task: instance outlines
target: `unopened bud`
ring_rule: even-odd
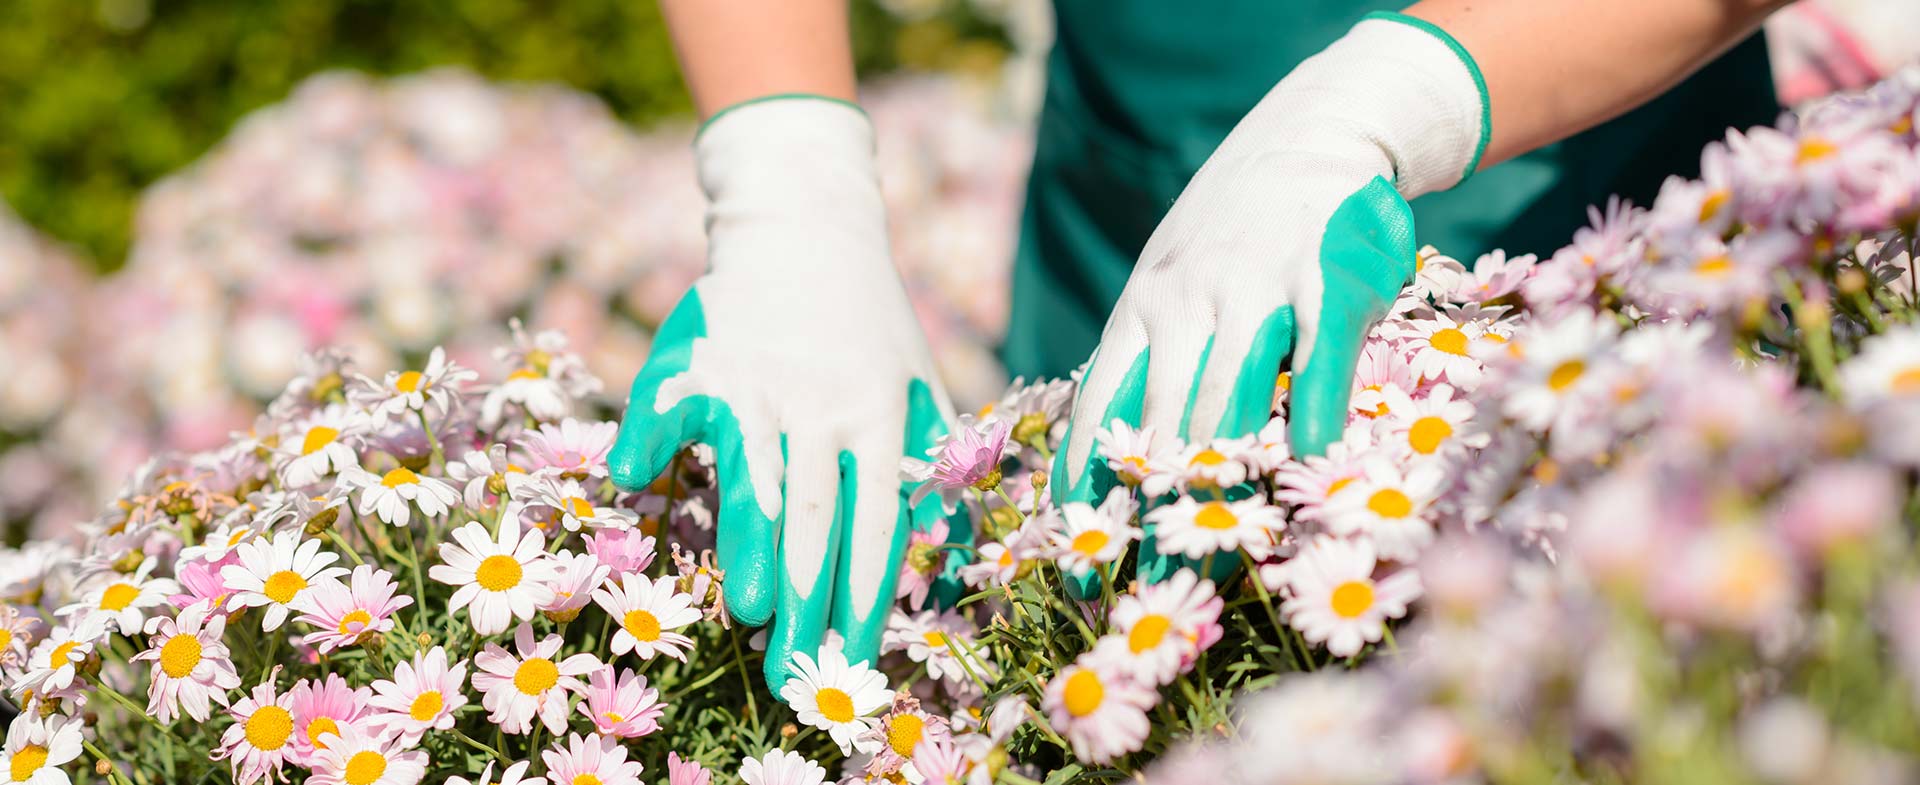
[[[93,768],[95,774],[103,776],[107,775],[113,770],[113,766],[106,759],[98,759]]]
[[[793,723],[789,722],[782,725],[779,732],[782,739],[790,739],[796,736],[798,732],[797,726]]]
[[[1047,472],[1043,470],[1036,470],[1030,474],[1030,483],[1033,489],[1037,492],[1045,489],[1049,480],[1049,476]]]
[[[1857,268],[1849,268],[1841,271],[1836,277],[1836,287],[1840,293],[1850,296],[1862,293],[1866,291],[1868,281],[1866,275]]]
[[[428,633],[422,632],[415,636],[415,643],[421,648],[425,648],[430,647],[433,643],[433,637]]]
[[[554,610],[542,611],[543,615],[549,620],[557,624],[565,624],[574,621],[581,613],[582,608],[574,608],[570,609]]]
[[[321,510],[308,521],[305,527],[305,532],[310,536],[318,536],[331,529],[337,521],[339,514],[338,507],[330,507]]]

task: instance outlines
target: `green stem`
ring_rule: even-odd
[[[139,705],[107,684],[96,677],[93,682],[100,692],[164,733],[171,733],[170,729],[148,713],[145,707]]]
[[[456,738],[466,744],[493,757],[495,760],[504,764],[510,762],[505,753],[472,738],[456,727],[451,731]]]
[[[338,533],[331,528],[326,531],[328,538],[358,566],[365,565],[364,559],[340,537]]]

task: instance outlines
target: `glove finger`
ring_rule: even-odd
[[[1257,432],[1271,420],[1283,360],[1293,347],[1294,319],[1292,306],[1282,306],[1269,313],[1252,333],[1245,332],[1242,325],[1223,325],[1215,342],[1215,351],[1202,375],[1193,410],[1185,432],[1190,442],[1212,438],[1235,438]]]
[[[1148,342],[1153,354],[1147,370],[1145,393],[1139,424],[1167,437],[1182,438],[1192,410],[1201,377],[1215,348],[1210,317],[1204,314],[1191,314],[1174,323],[1172,328],[1155,332]]]
[[[777,693],[791,675],[791,656],[796,650],[814,654],[820,647],[828,623],[842,529],[852,513],[851,505],[840,509],[835,500],[841,493],[841,459],[823,435],[795,435],[789,438],[790,454],[785,473],[784,504],[780,526],[778,595],[774,623],[768,642],[765,671],[770,689]]]
[[[750,627],[764,625],[773,616],[779,573],[775,557],[782,497],[779,480],[785,469],[785,442],[771,435],[771,428],[756,428],[752,444],[729,408],[723,405],[714,413],[714,424],[708,428],[715,453],[720,496],[716,547],[718,565],[724,574],[723,589],[729,615]]]
[[[1377,177],[1338,206],[1323,237],[1320,266],[1323,289],[1317,302],[1308,299],[1296,304],[1297,336],[1293,362],[1294,383],[1289,414],[1289,436],[1295,456],[1323,455],[1327,445],[1339,439],[1345,428],[1354,372],[1367,333],[1380,318],[1412,274],[1416,258],[1411,210],[1385,179]]]
[[[655,336],[649,358],[634,379],[615,443],[608,456],[610,475],[617,488],[635,492],[652,482],[682,448],[699,437],[698,431],[706,416],[711,399],[701,394],[684,394],[692,379],[689,375],[694,339],[705,336],[704,312],[697,290],[690,290],[668,317]]]
[[[840,489],[837,507],[846,523],[836,533],[842,538],[832,591],[830,627],[843,636],[848,662],[875,662],[902,571],[901,557],[907,543],[910,523],[900,490],[898,445],[902,444],[902,430],[888,429],[863,435],[865,441],[840,454]],[[927,505],[939,507],[938,499],[928,499]]]
[[[1143,408],[1150,352],[1142,336],[1133,339],[1115,338],[1098,350],[1076,396],[1065,443],[1056,455],[1053,474],[1054,500],[1056,504],[1074,501],[1097,503],[1115,483],[1114,475],[1098,454],[1095,443],[1098,432],[1117,418],[1131,426],[1138,426]]]

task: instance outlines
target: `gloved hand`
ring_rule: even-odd
[[[816,652],[829,625],[845,637],[849,661],[874,660],[895,592],[897,571],[912,515],[898,474],[902,454],[922,455],[946,429],[951,410],[888,250],[883,204],[874,167],[873,133],[866,115],[851,104],[813,96],[777,96],[724,109],[704,126],[695,143],[699,179],[708,197],[709,272],[695,283],[657,333],[648,361],[638,374],[609,464],[618,487],[635,490],[651,482],[684,446],[697,440],[715,448],[720,495],[717,555],[731,616],[751,626],[773,621],[765,668],[771,692],[787,681],[793,651]],[[919,511],[922,528],[941,517],[937,498]]]
[[[1063,500],[1096,501],[1115,481],[1093,448],[1095,432],[1115,418],[1194,441],[1253,433],[1268,422],[1283,358],[1292,354],[1289,440],[1296,455],[1318,455],[1343,432],[1359,347],[1415,270],[1413,220],[1406,199],[1453,186],[1475,168],[1490,132],[1485,84],[1465,50],[1435,26],[1402,14],[1374,14],[1288,75],[1242,119],[1189,183],[1148,242],[1108,322],[1075,403],[1066,445],[1058,455],[1054,474],[1064,486]],[[1141,573],[1151,581],[1171,572],[1172,562],[1153,551],[1151,532],[1141,551]]]

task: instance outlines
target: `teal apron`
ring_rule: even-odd
[[[1058,38],[1048,62],[1048,80],[1014,268],[1010,322],[1002,356],[1012,374],[1061,378],[1088,358],[1145,242],[1183,187],[1239,119],[1287,72],[1346,32],[1368,11],[1400,9],[1405,0],[1210,0],[1193,4],[1160,0],[1055,0]],[[1665,95],[1605,125],[1479,173],[1460,187],[1412,201],[1418,239],[1468,263],[1491,248],[1550,255],[1587,221],[1586,209],[1616,194],[1647,205],[1667,175],[1697,175],[1701,147],[1723,137],[1726,129],[1773,122],[1778,114],[1764,42],[1758,33]]]

